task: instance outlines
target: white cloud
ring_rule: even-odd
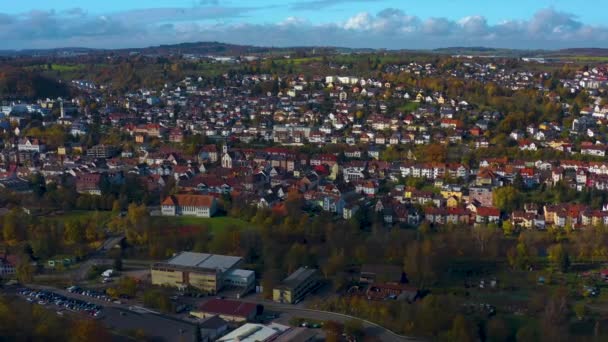
[[[421,18],[398,9],[388,8],[377,13],[361,12],[341,22],[329,23],[312,23],[308,18],[291,16],[275,23],[261,24],[249,24],[243,17],[259,9],[223,7],[212,1],[192,9],[174,8],[143,9],[118,13],[107,13],[95,16],[78,9],[58,13],[54,11],[34,11],[18,15],[0,14],[0,38],[5,47],[28,48],[42,48],[64,46],[79,46],[113,48],[136,47],[192,41],[223,41],[231,43],[270,46],[323,45],[398,49],[403,48],[430,48],[465,45],[482,45],[492,47],[537,48],[589,47],[608,47],[608,27],[586,25],[570,14],[550,9],[540,10],[528,20],[507,20],[494,24],[489,24],[484,16],[473,15],[454,20],[443,18]]]
[[[367,30],[371,29],[372,17],[368,12],[363,12],[355,15],[347,20],[344,24],[344,29],[349,30]]]

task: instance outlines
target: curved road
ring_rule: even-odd
[[[306,319],[326,321],[330,320],[342,323],[355,319],[361,321],[367,335],[377,337],[382,341],[392,342],[395,341],[425,341],[421,339],[413,337],[400,335],[375,323],[352,316],[338,313],[316,310],[303,308],[287,304],[283,304],[267,301],[250,301],[250,302],[263,305],[265,310],[275,311],[289,314],[292,316]]]

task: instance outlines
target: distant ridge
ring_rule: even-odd
[[[388,49],[356,48],[351,48],[331,46],[307,46],[273,47],[249,45],[241,45],[225,43],[214,41],[206,42],[188,42],[173,44],[167,44],[138,48],[101,49],[78,47],[73,47],[46,49],[0,50],[0,56],[55,56],[81,54],[98,54],[110,52],[120,54],[137,53],[151,55],[189,54],[208,55],[236,55],[270,53],[287,53],[297,51],[310,51],[314,49],[318,52],[333,53],[346,53],[355,52],[362,53],[385,52],[409,52],[481,56],[514,57],[545,57],[568,56],[608,56],[608,49],[602,48],[571,48],[559,50],[533,50],[498,48],[479,46],[460,46],[430,49],[417,49],[413,50],[401,49],[392,50]]]
[[[568,49],[564,49],[553,52],[550,54],[557,56],[579,56],[602,57],[608,57],[608,49],[604,48],[570,48]]]

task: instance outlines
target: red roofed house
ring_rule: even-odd
[[[323,165],[327,165],[331,167],[332,166],[337,163],[337,158],[335,155],[329,154],[319,154],[321,155],[316,155],[312,157],[310,161],[310,165],[314,166]]]
[[[183,194],[179,195],[168,196],[161,204],[161,211],[163,216],[187,216],[206,217],[208,218],[214,215],[217,209],[217,201],[215,197],[206,195],[196,195]]]
[[[425,220],[431,223],[442,225],[445,224],[456,224],[460,223],[469,224],[469,214],[465,208],[444,208],[428,207],[424,209],[425,216]]]
[[[253,321],[258,314],[258,306],[255,304],[232,300],[220,299],[216,298],[202,303],[199,307],[190,313],[193,316],[203,319],[214,316],[218,316],[226,321],[233,322]]]
[[[102,179],[102,175],[97,173],[85,173],[79,174],[76,178],[76,188],[77,192],[83,194],[98,195],[98,196],[102,194],[101,185]]]
[[[477,207],[475,214],[475,223],[482,224],[493,223],[497,223],[500,219],[500,209],[493,207]]]

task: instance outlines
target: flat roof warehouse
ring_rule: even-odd
[[[174,266],[214,270],[218,270],[224,272],[234,267],[241,262],[242,258],[233,256],[218,255],[205,253],[183,252],[170,259],[165,263]]]

